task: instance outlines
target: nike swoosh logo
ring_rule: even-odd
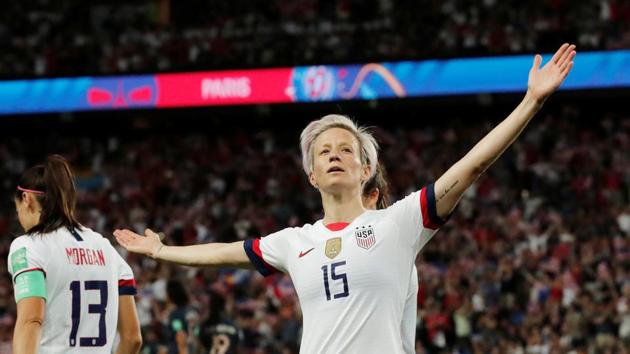
[[[313,248],[310,249],[305,252],[301,251],[299,255],[299,258],[301,258],[309,253],[313,250],[315,249]]]

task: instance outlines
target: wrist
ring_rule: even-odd
[[[533,93],[532,92],[532,91],[528,89],[525,96],[524,101],[525,101],[534,105],[538,107],[539,109],[543,105],[547,97],[542,97]]]
[[[164,246],[164,244],[160,243],[153,251],[151,255],[151,258],[156,259],[158,259],[159,254],[162,249]]]

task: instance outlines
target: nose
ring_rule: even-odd
[[[340,160],[338,153],[334,152],[331,152],[330,156],[329,154],[329,162],[337,161],[341,161]]]

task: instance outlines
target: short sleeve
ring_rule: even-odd
[[[131,267],[127,263],[120,255],[119,253],[114,250],[113,253],[117,259],[118,267],[118,283],[119,295],[137,295],[136,283]]]
[[[389,215],[399,227],[401,231],[403,238],[407,237],[411,242],[417,246],[419,250],[426,244],[442,225],[446,222],[448,218],[444,219],[440,218],[437,214],[434,190],[434,184],[431,184],[418,191],[412,193],[388,208]]]
[[[46,298],[45,274],[46,276],[44,257],[35,248],[26,236],[21,236],[13,241],[10,247],[8,259],[8,270],[12,277],[14,288],[15,300],[18,301],[23,298],[30,297],[41,297]]]
[[[30,242],[28,242],[27,236],[21,236],[13,241],[11,245],[8,260],[8,269],[14,281],[17,276],[23,273],[38,270],[45,273],[43,258],[34,248]]]
[[[254,267],[264,276],[268,276],[278,272],[287,272],[287,258],[289,242],[289,237],[294,233],[292,228],[287,228],[262,238],[245,240],[244,247],[247,255]]]

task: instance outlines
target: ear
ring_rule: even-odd
[[[34,212],[40,210],[39,203],[36,199],[34,195],[30,193],[23,193],[22,197],[26,207],[29,211]]]
[[[380,194],[380,192],[379,188],[374,188],[374,190],[372,190],[370,194],[370,198],[373,198],[377,200]]]
[[[22,192],[21,198],[20,202],[24,204],[28,209],[32,208],[33,202],[32,196],[25,192]]]
[[[363,184],[370,180],[370,165],[364,165],[363,168],[361,179],[361,183]]]
[[[318,189],[318,186],[313,173],[312,170],[309,174],[309,181],[310,183],[313,187]]]

